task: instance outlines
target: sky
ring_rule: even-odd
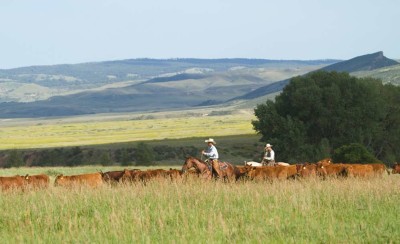
[[[318,59],[348,59],[361,55],[381,51],[389,58],[400,59],[400,1],[395,0],[231,0],[67,0],[0,0],[0,69],[37,65],[69,64],[138,58],[244,58],[313,60]]]

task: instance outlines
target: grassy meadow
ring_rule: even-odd
[[[121,142],[144,141],[170,139],[176,139],[194,137],[213,137],[233,135],[255,134],[250,121],[254,119],[254,115],[247,113],[216,116],[171,117],[153,117],[147,114],[145,118],[135,115],[122,117],[106,118],[96,118],[92,120],[66,120],[56,119],[25,121],[12,120],[2,121],[2,126],[0,129],[0,150],[11,149],[45,148],[108,144]]]
[[[241,182],[233,183],[207,182],[196,179],[175,182],[165,181],[153,181],[145,185],[139,184],[110,186],[106,185],[96,189],[83,188],[67,189],[52,186],[48,189],[25,191],[0,192],[0,234],[3,243],[182,243],[398,243],[400,239],[399,221],[400,217],[400,175],[389,175],[380,179],[302,180],[267,183]],[[99,166],[70,168],[65,167],[51,168],[22,168],[0,169],[0,175],[47,173],[54,177],[57,173],[72,174],[112,170],[118,170],[118,167],[107,168]]]
[[[193,179],[172,182],[164,180],[151,181],[147,184],[107,185],[94,189],[84,187],[69,189],[53,186],[55,176],[59,174],[70,175],[124,169],[120,166],[98,166],[74,167],[41,167],[0,169],[0,176],[5,176],[46,173],[51,177],[51,185],[48,189],[0,192],[0,243],[206,243],[398,243],[400,239],[400,175],[389,175],[380,179],[304,180],[273,182],[247,182],[225,183],[214,181],[209,182]],[[40,120],[4,120],[0,129],[1,149],[15,149],[97,145],[101,147],[112,147],[119,143],[133,143],[137,141],[147,141],[151,144],[194,145],[200,149],[204,147],[204,138],[211,137],[218,138],[220,153],[226,156],[231,148],[236,154],[231,159],[239,157],[242,149],[250,146],[257,149],[258,138],[251,126],[252,114],[240,113],[231,115],[186,117],[182,116],[145,116],[131,115],[104,117]]]

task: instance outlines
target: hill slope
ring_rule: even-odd
[[[387,58],[383,56],[383,52],[378,52],[376,53],[359,56],[349,60],[340,62],[321,68],[321,70],[331,71],[346,72],[352,73],[353,72],[368,71],[379,68],[392,66],[394,65],[398,65],[399,63],[393,60]],[[231,99],[231,101],[238,100],[248,100],[253,99],[273,93],[279,92],[289,83],[290,79],[285,79],[259,88],[244,95]]]
[[[400,85],[400,64],[396,65],[395,65],[378,69],[369,71],[360,71],[352,73],[352,75],[359,77],[371,77],[375,78],[380,79],[385,83],[390,83],[396,85]]]
[[[143,69],[140,78],[149,77],[149,79],[125,80],[129,76],[123,72],[118,75],[114,71],[113,79],[106,84],[99,82],[103,87],[98,87],[89,79],[89,75],[83,76],[62,71],[62,74],[52,74],[57,76],[68,75],[74,75],[75,80],[84,81],[81,85],[71,89],[82,90],[82,92],[64,96],[53,96],[46,100],[27,103],[8,102],[0,104],[0,117],[32,117],[63,116],[96,113],[163,110],[175,108],[188,108],[200,105],[209,105],[219,103],[279,80],[303,74],[330,64],[336,61],[331,60],[313,61],[283,61],[238,59],[206,60],[186,59],[184,60],[145,60],[146,65],[142,63],[137,67],[133,65],[130,71]],[[21,73],[29,71],[29,68],[22,68],[16,77],[20,77]],[[43,67],[38,67],[39,71],[34,68],[32,72],[46,72]],[[95,87],[90,89],[85,89],[83,84]],[[50,67],[48,74],[55,71],[55,67]],[[62,83],[57,87],[58,81],[54,85],[57,89],[61,89]],[[102,75],[111,73],[103,70]],[[96,74],[96,68],[90,72]],[[144,69],[148,64],[148,70]],[[84,63],[83,67],[89,65]],[[5,72],[16,72],[15,70]],[[4,79],[11,79],[9,76]],[[111,62],[111,66],[116,64]]]
[[[359,56],[349,60],[333,64],[323,68],[323,70],[329,71],[348,72],[350,73],[360,71],[368,71],[380,68],[399,64],[396,60],[389,59],[384,56],[382,51],[374,53],[360,56]]]
[[[165,60],[149,59],[131,59],[127,60],[122,60],[91,63],[55,65],[49,66],[35,66],[4,70],[0,70],[0,102],[29,102],[46,99],[52,96],[59,95],[64,95],[86,91],[89,89],[100,88],[105,86],[109,87],[113,84],[117,84],[116,86],[131,84],[162,76],[171,76],[183,73],[195,73],[224,72],[231,69],[242,68],[287,68],[320,65],[328,65],[338,61],[333,60],[307,61],[252,59],[169,59]],[[35,84],[37,88],[32,87],[28,88],[25,84]],[[17,93],[13,92],[16,88],[20,91]],[[42,92],[47,89],[47,93]]]

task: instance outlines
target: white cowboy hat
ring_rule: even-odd
[[[272,147],[272,145],[268,143],[267,143],[265,147],[267,148]]]
[[[212,142],[210,143],[216,144],[216,143],[213,138],[209,138],[209,139],[204,141],[207,143]]]

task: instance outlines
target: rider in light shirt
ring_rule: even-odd
[[[262,162],[263,165],[274,166],[275,164],[275,154],[273,149],[272,151],[272,145],[271,145],[268,143],[265,148],[265,153]]]
[[[208,144],[208,148],[207,149],[202,151],[202,155],[204,155],[209,158],[207,159],[210,161],[218,160],[219,157],[218,152],[215,146],[216,142],[211,138],[210,138],[207,140],[204,141]],[[212,163],[211,161],[210,163]]]

